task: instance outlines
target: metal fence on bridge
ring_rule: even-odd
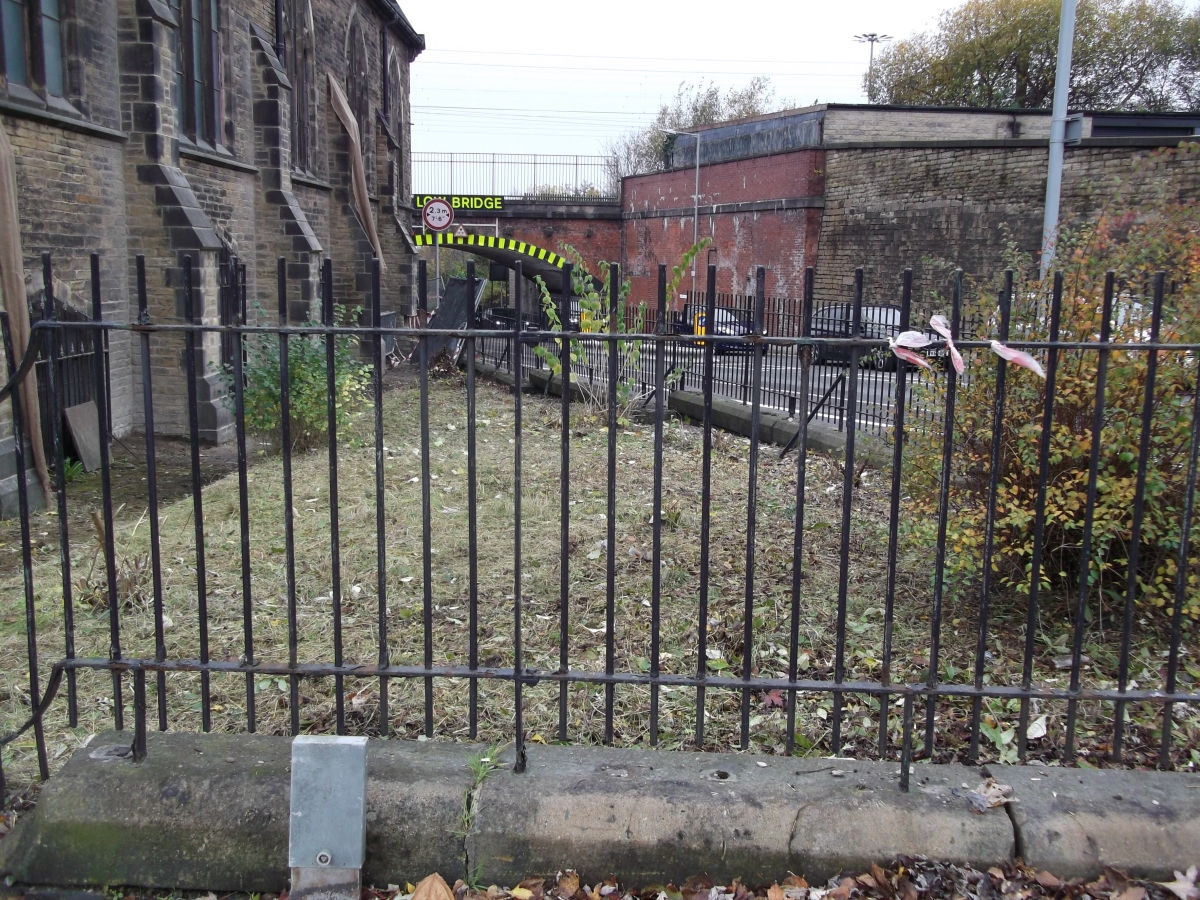
[[[904,455],[911,367],[901,360],[893,381],[893,464],[873,489],[861,482],[852,427],[838,468],[809,453],[806,433],[814,348],[846,352],[851,372],[879,340],[763,335],[766,303],[761,268],[750,335],[722,337],[749,359],[751,420],[756,430],[763,410],[766,348],[795,350],[799,442],[793,459],[772,469],[754,439],[733,454],[711,425],[717,351],[713,335],[526,330],[518,286],[511,330],[446,330],[465,343],[465,375],[431,406],[430,330],[381,327],[377,263],[371,326],[335,325],[332,266],[322,269],[323,325],[289,327],[286,260],[278,260],[279,324],[203,324],[194,312],[191,259],[184,261],[185,322],[153,323],[141,277],[137,323],[101,322],[98,257],[93,258],[94,321],[57,323],[47,279],[48,320],[35,323],[29,351],[18,361],[8,345],[9,380],[0,393],[12,403],[21,458],[19,391],[41,347],[68,328],[131,332],[140,353],[146,435],[146,557],[151,577],[143,599],[126,596],[117,576],[132,550],[117,551],[108,446],[102,444],[102,597],[85,610],[73,596],[72,549],[59,417],[52,414],[59,564],[32,555],[28,498],[19,478],[29,722],[6,738],[12,766],[15,739],[31,727],[38,769],[48,776],[47,729],[77,726],[83,710],[108,709],[118,730],[132,724],[133,756],[147,754],[147,729],[224,727],[254,732],[270,709],[285,711],[279,728],[389,735],[414,719],[419,734],[515,741],[519,769],[541,740],[661,744],[668,730],[675,745],[898,758],[900,785],[907,790],[911,758],[933,758],[954,741],[958,758],[1076,759],[1086,734],[1090,753],[1171,767],[1176,736],[1195,747],[1199,694],[1182,664],[1192,665],[1195,558],[1191,531],[1200,439],[1195,343],[1163,342],[1163,279],[1157,280],[1149,329],[1119,343],[1111,277],[1098,303],[1096,339],[1061,340],[1062,279],[1048,300],[1048,338],[1022,340],[1011,285],[999,296],[999,338],[1040,357],[1047,377],[1036,421],[1024,431],[1038,481],[1026,520],[1015,522],[999,499],[1005,402],[1032,383],[998,357],[972,376],[990,389],[993,438],[969,448],[948,427],[929,465],[937,478],[928,516],[937,540],[925,553],[905,553],[902,515],[911,518]],[[247,458],[246,376],[243,353],[233,353],[230,378],[239,463],[235,480],[201,489],[195,386],[196,343],[210,332],[266,343],[277,352],[281,454],[250,469]],[[1106,374],[1143,359],[1145,394],[1129,424],[1141,449],[1123,460],[1131,487],[1126,540],[1134,548],[1158,542],[1177,574],[1153,596],[1167,598],[1170,614],[1146,612],[1152,588],[1135,558],[1117,598],[1097,598],[1092,583],[1106,413],[1129,400],[1106,392]],[[605,424],[580,436],[568,393],[549,406],[516,390],[483,422],[476,362],[479,345],[500,340],[512,347],[554,340],[569,381],[572,340],[607,356]],[[163,530],[156,478],[151,341],[186,345],[193,487],[184,527]],[[1093,390],[1076,425],[1086,448],[1076,548],[1049,545],[1047,498],[1056,408],[1056,383],[1083,366]],[[964,501],[955,460],[968,454],[992,459],[983,481],[979,577],[957,586],[949,580],[947,531]],[[315,457],[292,452],[293,359],[324,343],[328,436]],[[618,359],[631,339],[655,347],[649,443],[635,444],[617,420]],[[364,340],[370,349],[370,415],[355,435],[338,435],[336,336]],[[666,435],[666,382],[671,349],[699,354],[706,415],[697,429]],[[1031,576],[1025,588],[995,580],[998,532],[1029,535]],[[407,392],[385,394],[384,338],[415,340],[417,373]],[[1147,476],[1162,455],[1165,424],[1177,440],[1170,463],[1155,471],[1155,537],[1148,534]],[[603,487],[581,487],[579,458],[603,448]],[[967,398],[967,383],[943,371],[946,422]],[[629,455],[641,452],[647,476],[646,498],[624,487]],[[1074,557],[1078,584],[1059,599],[1045,585]],[[1067,609],[1060,652],[1041,608]],[[740,487],[715,497],[715,473],[728,473],[732,454]],[[1118,619],[1097,631],[1090,611],[1104,600]],[[857,421],[861,396],[848,380],[845,421]],[[599,515],[605,537],[594,545],[576,538]],[[962,278],[955,285],[950,322],[960,334]],[[1147,638],[1135,625],[1138,610],[1161,617]],[[396,520],[419,509],[412,545]],[[331,712],[322,726],[310,714],[323,691]],[[555,461],[523,482],[536,452]],[[667,323],[664,270],[654,322]],[[48,615],[43,597],[61,588],[61,612]],[[339,501],[339,487],[360,474],[365,483]],[[510,354],[518,385],[524,379],[525,354]],[[966,354],[988,352],[986,341],[960,341]],[[532,539],[521,530],[537,515],[548,516]],[[464,498],[459,508],[442,505],[446,490]],[[528,560],[540,553],[548,571],[531,572]],[[674,513],[665,509],[664,491],[681,497]],[[1164,519],[1166,486],[1179,502]],[[765,749],[757,739],[774,732],[780,743]],[[466,695],[463,718],[445,714]],[[413,431],[396,424],[400,413],[412,414]],[[718,545],[733,540],[735,567]],[[559,314],[568,322],[568,297],[558,295]],[[710,288],[706,313],[712,322],[717,296]],[[793,493],[771,499],[778,480]],[[1134,710],[1153,727],[1129,724]],[[194,528],[191,551],[178,542]],[[991,610],[1004,596],[1005,620]]]
[[[565,201],[573,200],[612,201],[619,199],[620,188],[612,158],[602,156],[484,153],[425,152],[412,154],[414,192],[418,194],[457,194],[501,196],[516,199]]]

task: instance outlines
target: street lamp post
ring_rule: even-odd
[[[670,134],[691,136],[696,139],[695,151],[694,184],[693,247],[698,243],[698,221],[700,154],[701,132],[687,132],[664,128],[662,130]],[[692,285],[691,291],[693,303],[696,290],[696,260],[693,256],[691,271]]]
[[[891,40],[893,36],[871,32],[853,36],[859,43],[866,42],[870,44],[870,51],[868,77],[868,103],[874,103],[874,97],[873,64],[874,44],[878,42],[885,42]]]
[[[1040,278],[1045,278],[1054,257],[1057,238],[1066,125],[1077,0],[1063,0],[1061,7],[1059,38],[1049,146],[1048,169],[1040,266]]]

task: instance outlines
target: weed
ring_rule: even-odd
[[[292,449],[303,451],[319,446],[326,440],[328,429],[326,335],[309,337],[292,337],[288,343],[289,408]],[[282,391],[279,337],[273,334],[261,334],[245,339],[246,356],[243,367],[245,419],[249,430],[264,437],[278,450],[282,440]],[[370,370],[358,356],[358,340],[352,335],[342,334],[331,337],[334,342],[334,391],[337,427],[340,435],[348,428],[353,415],[366,401]],[[227,389],[223,402],[232,409],[234,402],[233,368],[229,365],[223,373]],[[352,315],[341,305],[335,305],[335,322],[340,325],[354,324]],[[257,306],[258,321],[267,321],[267,314]],[[314,327],[321,324],[310,315],[305,326]]]
[[[81,461],[66,456],[63,461],[65,482],[69,484],[73,482],[84,474],[84,467]]]
[[[501,767],[500,754],[505,746],[500,744],[493,744],[488,749],[479,751],[470,757],[467,764],[472,774],[472,784],[464,793],[459,820],[459,828],[454,833],[460,837],[465,837],[469,831],[474,817],[474,808],[475,794],[491,772]]]

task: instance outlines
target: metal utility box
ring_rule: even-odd
[[[322,896],[336,896],[353,892],[350,882],[357,884],[365,857],[366,791],[366,738],[342,736],[298,736],[292,742],[289,847],[289,866],[292,871],[292,896],[297,897],[319,890]]]

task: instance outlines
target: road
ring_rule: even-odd
[[[877,433],[886,429],[894,417],[895,373],[860,367],[857,371],[857,421],[859,429]],[[771,348],[763,362],[762,379],[762,402],[764,407],[793,412],[800,392],[801,373],[797,353],[792,349]],[[844,418],[848,402],[849,368],[845,365],[827,363],[810,369],[810,404],[821,404],[815,419],[835,423]],[[749,402],[753,375],[753,356],[745,353],[728,353],[714,356],[714,394]],[[675,344],[665,349],[667,374],[678,373],[680,388],[701,391],[703,384],[703,349]],[[627,376],[649,387],[654,381],[656,346],[643,344],[636,366],[627,366]],[[606,371],[606,350],[600,344],[590,344],[585,348],[590,365],[576,368],[585,377],[602,380]],[[529,351],[526,356],[527,365],[540,368],[541,362]],[[498,347],[489,352],[489,356],[497,355]]]

